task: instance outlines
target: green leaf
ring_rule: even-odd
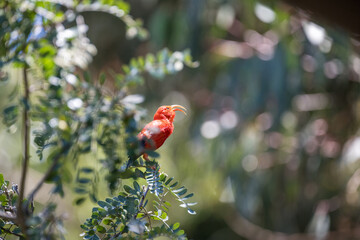
[[[0,195],[0,201],[2,206],[8,205],[7,204],[7,199],[5,195]]]
[[[175,178],[172,177],[168,179],[165,183],[165,185],[167,185]]]
[[[182,191],[186,188],[184,186],[179,188],[171,191],[174,193],[177,193]]]
[[[140,186],[135,180],[133,183],[133,185],[134,187],[137,192],[140,192],[141,191]]]
[[[0,220],[0,227],[4,227],[6,223],[1,219]]]
[[[0,189],[1,187],[4,183],[4,179],[3,174],[0,174]]]
[[[184,230],[181,230],[176,233],[178,236],[181,236],[185,234]]]
[[[197,213],[193,210],[189,208],[187,210],[189,214],[194,215]]]
[[[194,195],[195,194],[191,193],[182,198],[182,201],[184,201],[194,196]]]
[[[114,222],[110,219],[107,218],[103,220],[103,224],[108,225],[110,225]]]
[[[14,124],[16,123],[19,112],[19,110],[18,106],[14,105],[7,107],[3,110],[3,121],[6,126],[9,127]]]
[[[81,184],[86,184],[92,181],[90,180],[92,179],[83,178],[81,178],[76,181]]]
[[[84,80],[87,82],[91,82],[91,80],[90,73],[88,71],[84,71],[83,74]]]
[[[168,219],[167,213],[164,211],[159,210],[158,213],[158,215],[157,216],[164,221],[167,221]]]
[[[184,203],[178,206],[185,208],[187,208],[189,206],[193,206],[197,204],[197,202],[193,202],[195,203]]]
[[[84,198],[77,198],[79,199],[75,200],[75,204],[78,205],[80,205],[87,199],[83,197]]]
[[[130,193],[130,194],[134,192],[134,188],[133,190],[130,186],[126,185],[124,185],[123,187],[126,192]]]
[[[178,229],[180,227],[180,223],[177,222],[173,224],[171,228],[174,230]]]
[[[187,189],[184,189],[176,194],[179,196],[184,195],[187,191]]]
[[[117,175],[122,179],[127,179],[136,177],[136,169],[134,172],[132,169],[128,169],[124,171]]]
[[[162,173],[159,177],[159,179],[162,183],[163,182],[165,181],[167,177],[166,174]]]
[[[177,189],[174,189],[174,187],[178,184],[177,182],[169,186],[166,184],[164,186],[172,195],[176,197],[178,201],[182,202],[180,205],[180,207],[187,208],[189,214],[196,214],[196,212],[188,207],[191,206],[192,206],[196,204],[197,203],[186,203],[185,201],[190,198],[195,194],[191,193],[182,198],[180,197],[183,195],[187,193],[187,189],[183,186]],[[168,183],[168,184],[172,181],[168,181],[171,179],[171,180],[173,179],[171,178],[165,183]],[[167,205],[167,203],[165,200],[164,204]],[[161,205],[159,205],[162,207],[165,207]],[[167,208],[168,207],[164,208],[166,210]]]
[[[100,76],[99,81],[101,86],[102,85],[103,85],[106,79],[106,74],[105,73],[101,73]]]
[[[176,182],[169,187],[172,188],[173,188],[177,186],[178,184],[178,182]]]
[[[94,170],[91,168],[88,167],[84,167],[80,169],[81,172],[88,173],[92,173]]]
[[[138,169],[135,169],[135,174],[134,175],[139,178],[145,178],[145,173]]]
[[[40,147],[44,146],[46,139],[42,136],[36,136],[34,139],[35,144]]]
[[[97,231],[100,233],[105,233],[106,232],[106,228],[100,225],[97,226]]]
[[[21,233],[21,229],[18,227],[16,227],[16,228],[12,230],[12,232],[17,234]]]
[[[108,209],[113,207],[108,203],[104,201],[99,201],[97,202],[99,206],[105,209],[107,208]]]

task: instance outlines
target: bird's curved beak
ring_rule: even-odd
[[[187,115],[186,112],[186,108],[180,105],[171,105],[171,110],[176,111],[180,111],[184,113],[186,115]]]

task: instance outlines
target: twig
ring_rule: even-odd
[[[66,154],[70,149],[72,147],[72,143],[65,143],[62,147],[58,154],[55,156],[54,156],[52,164],[47,171],[43,176],[36,186],[29,195],[28,199],[30,203],[31,202],[32,202],[35,196],[40,189],[44,183],[49,177],[55,169],[56,168],[58,163],[62,156]],[[79,136],[78,131],[80,128],[81,124],[79,124],[75,130],[74,132],[76,133],[75,141],[73,142],[77,142]]]
[[[34,198],[37,193],[40,189],[44,183],[56,168],[59,161],[64,154],[69,150],[71,146],[70,144],[66,144],[63,148],[53,159],[52,165],[50,167],[47,171],[43,176],[36,186],[29,195],[29,202],[33,201]]]
[[[145,168],[148,166],[144,165],[139,165],[135,166],[130,166],[129,169],[134,169],[141,168]]]
[[[18,202],[17,207],[17,217],[18,223],[26,239],[28,238],[26,232],[27,228],[26,223],[26,217],[25,212],[22,205],[24,198],[25,187],[25,183],[27,175],[29,160],[29,131],[30,127],[29,114],[29,84],[27,74],[27,68],[26,65],[23,69],[23,75],[24,93],[24,97],[23,102],[24,100],[23,123],[24,139],[23,146],[23,154],[22,171],[20,183],[20,190]]]
[[[150,219],[152,212],[153,211],[147,211],[145,207],[143,208],[145,212],[144,213],[144,217],[147,217],[150,228],[152,231],[151,217]]]
[[[141,210],[143,206],[144,201],[149,190],[149,185],[148,185],[142,197],[139,205],[139,209]],[[136,215],[135,216],[136,218]]]

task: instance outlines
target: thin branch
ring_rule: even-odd
[[[127,169],[134,169],[141,168],[145,168],[148,166],[144,165],[139,165],[135,166],[131,166]]]
[[[6,233],[9,234],[16,236],[20,238],[23,237],[22,235],[12,232],[8,229],[1,227],[1,229],[0,227],[1,231]]]
[[[139,209],[141,210],[143,206],[144,201],[149,190],[149,185],[148,185],[142,197],[139,205]],[[135,216],[136,218],[137,213]]]
[[[16,236],[22,238],[20,237],[24,237],[23,236],[17,233],[15,233],[11,231],[8,229],[2,227],[0,228],[2,232]]]
[[[28,199],[30,203],[31,202],[32,202],[35,196],[40,189],[44,183],[49,177],[55,169],[61,158],[64,155],[69,151],[72,145],[73,144],[67,143],[65,143],[62,147],[61,149],[55,157],[54,155],[53,161],[51,165],[47,171],[43,176],[36,186],[29,195]],[[75,130],[74,133],[76,134],[75,141],[73,142],[77,142],[79,136],[78,131],[80,128],[81,124],[79,124]]]
[[[24,198],[25,184],[26,177],[28,168],[29,156],[29,130],[30,126],[29,115],[29,86],[27,74],[27,67],[23,67],[23,80],[25,90],[24,99],[24,104],[23,121],[24,141],[23,146],[24,144],[23,157],[23,161],[22,165],[23,165],[21,178],[20,185],[19,202],[21,203]]]
[[[28,198],[30,202],[33,201],[34,198],[37,193],[40,189],[44,183],[49,177],[55,169],[56,168],[59,161],[64,154],[69,150],[71,145],[69,144],[68,144],[63,147],[63,148],[53,159],[52,165],[50,167],[47,171],[43,176],[36,186],[29,195],[29,198]]]
[[[28,170],[29,160],[29,132],[30,128],[29,109],[29,95],[30,97],[29,89],[29,85],[27,73],[27,68],[26,65],[23,69],[24,96],[23,101],[24,101],[23,122],[24,141],[23,144],[23,155],[22,170],[20,184],[20,190],[18,202],[17,207],[17,217],[19,225],[26,239],[27,238],[26,233],[27,228],[26,224],[26,220],[25,211],[22,204],[24,199],[25,185]]]

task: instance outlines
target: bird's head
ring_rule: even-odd
[[[186,108],[180,105],[171,105],[167,106],[163,106],[159,107],[154,116],[154,120],[168,119],[171,122],[173,122],[175,117],[175,113],[176,111],[180,111],[184,113],[186,116],[186,111],[185,113]]]

